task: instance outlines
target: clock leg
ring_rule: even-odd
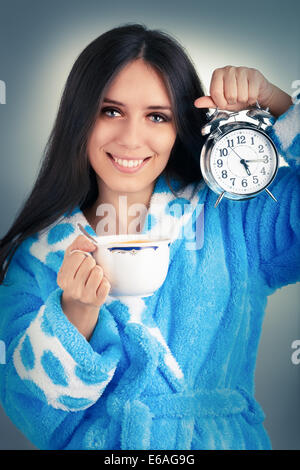
[[[218,198],[214,206],[216,208],[218,206],[225,194],[225,191],[221,193]]]
[[[265,190],[270,197],[276,202],[278,202],[274,195],[267,189],[265,189]]]

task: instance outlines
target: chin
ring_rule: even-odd
[[[131,178],[131,181],[123,182],[118,181],[114,185],[111,180],[107,185],[110,189],[111,190],[115,192],[126,193],[133,193],[142,191],[148,187],[150,183],[144,183],[140,182],[136,179]]]

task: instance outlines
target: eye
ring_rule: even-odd
[[[150,117],[152,117],[159,118],[157,119],[152,120],[152,122],[159,123],[171,121],[169,120],[171,119],[166,116],[155,113],[151,114]]]
[[[155,119],[150,119],[152,122],[157,123],[169,122],[171,119],[168,117],[164,115],[156,113],[149,114],[150,118],[154,118]],[[102,114],[106,115],[107,117],[112,118],[117,117],[115,113],[119,114],[120,116],[121,112],[118,109],[109,107],[104,107],[106,108],[102,108],[101,113]]]
[[[102,108],[101,113],[101,114],[105,114],[107,116],[111,118],[115,117],[116,116],[111,114],[116,113],[120,114],[120,113],[117,109],[106,107],[107,108]]]

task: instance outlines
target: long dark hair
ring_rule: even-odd
[[[200,129],[207,119],[206,115],[207,109],[196,109],[193,104],[194,100],[204,94],[201,82],[188,55],[179,43],[167,33],[159,30],[148,30],[143,24],[125,24],[104,33],[86,47],[74,63],[66,83],[55,122],[44,152],[44,156],[38,176],[31,193],[23,205],[9,231],[0,242],[0,284],[3,282],[8,266],[18,246],[28,237],[54,223],[65,213],[70,213],[77,205],[83,210],[94,203],[98,195],[96,176],[88,161],[86,148],[89,135],[97,117],[105,91],[114,78],[125,65],[136,59],[141,58],[162,74],[170,95],[174,112],[177,135],[168,163],[164,171],[167,181],[173,176],[182,181],[183,186],[201,179],[199,164],[199,156],[203,143]]]

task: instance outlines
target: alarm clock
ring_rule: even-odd
[[[229,112],[216,109],[207,122],[201,129],[202,135],[208,136],[202,148],[200,156],[200,166],[203,177],[208,186],[219,196],[216,202],[215,207],[220,203],[223,197],[234,200],[241,200],[253,198],[259,195],[262,191],[266,191],[275,202],[278,202],[268,188],[276,176],[279,163],[279,156],[275,144],[265,131],[274,123],[274,118],[269,112],[268,108],[264,110],[257,104],[243,111]]]

